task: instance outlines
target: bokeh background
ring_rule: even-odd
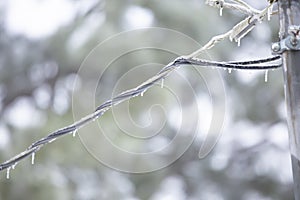
[[[267,83],[264,79],[264,72],[255,71],[228,71],[204,68],[199,71],[212,81],[217,77],[223,80],[226,96],[226,109],[221,138],[211,153],[203,159],[198,158],[199,149],[205,138],[205,127],[209,126],[213,105],[204,80],[195,75],[195,70],[183,68],[178,70],[174,77],[166,79],[166,86],[173,90],[155,88],[145,94],[145,98],[138,97],[123,105],[130,111],[122,116],[124,108],[120,107],[106,113],[101,119],[97,120],[98,128],[79,131],[80,137],[65,136],[41,149],[36,155],[35,164],[31,164],[30,158],[21,162],[10,173],[10,178],[6,180],[6,171],[0,172],[0,199],[6,200],[23,199],[124,199],[128,200],[145,199],[158,200],[162,199],[179,200],[183,199],[196,200],[260,200],[293,199],[292,177],[288,143],[282,74],[280,70],[269,71]],[[146,40],[155,41],[142,34],[124,41],[112,42],[103,49],[99,59],[90,59],[88,70],[78,74],[84,60],[98,44],[121,32],[150,27],[159,27],[179,32],[204,45],[213,35],[223,33],[246,16],[235,11],[224,10],[221,18],[218,10],[208,7],[203,0],[142,1],[128,0],[1,0],[0,8],[0,162],[3,162],[26,148],[34,141],[74,121],[74,111],[83,108],[82,115],[92,112],[95,107],[118,92],[135,86],[148,78],[177,56],[173,54],[154,51],[144,51],[117,61],[108,67],[102,64],[102,58],[113,56],[118,48],[134,48],[136,43]],[[163,127],[154,137],[159,138],[147,148],[155,150],[172,139],[177,120],[178,108],[174,102],[173,96],[187,97],[179,109],[190,111],[194,105],[202,117],[194,141],[179,159],[164,168],[151,172],[138,174],[121,172],[99,162],[88,150],[80,138],[89,133],[96,135],[102,132],[112,137],[112,141],[130,151],[146,150],[124,135],[126,119],[136,127],[134,135],[142,135]],[[218,60],[245,60],[270,56],[270,44],[278,38],[278,19],[275,15],[271,21],[261,23],[245,38],[241,41],[241,46],[226,40],[201,56],[204,58]],[[184,44],[182,40],[177,41],[166,34],[162,34],[159,42],[165,44],[170,52],[183,52],[187,54],[196,50],[194,45]],[[137,162],[130,163],[137,167],[167,160],[169,156],[177,155],[180,148],[173,148],[168,152],[149,162]],[[117,158],[119,162],[128,163],[127,159],[106,150],[105,155],[110,159]],[[249,4],[261,10],[268,4],[264,1],[247,0]],[[193,88],[199,105],[192,104],[187,88]],[[183,73],[190,85],[175,80]],[[183,143],[187,136],[181,132],[177,135]],[[95,139],[93,144],[101,149],[102,142]],[[186,113],[180,117],[188,120],[193,117]],[[87,103],[91,93],[95,104]],[[129,73],[131,69],[136,69],[133,75]],[[106,72],[99,77],[99,71]],[[146,67],[136,67],[147,63]],[[158,108],[150,106],[160,104]],[[96,89],[91,86],[97,85]]]

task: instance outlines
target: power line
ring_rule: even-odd
[[[62,128],[55,131],[51,133],[47,136],[31,144],[26,150],[22,152],[10,159],[0,164],[0,171],[7,169],[8,171],[8,178],[9,176],[9,169],[14,168],[17,163],[22,160],[29,156],[33,156],[32,163],[34,162],[34,154],[38,151],[44,146],[67,134],[70,134],[75,132],[80,128],[100,117],[108,110],[113,106],[132,98],[141,95],[154,85],[160,81],[162,81],[172,72],[176,69],[183,65],[192,66],[202,66],[223,68],[232,69],[264,70],[269,69],[275,69],[281,67],[281,57],[279,56],[263,59],[238,62],[220,62],[204,60],[196,58],[192,58],[178,57],[172,62],[167,65],[160,71],[156,75],[134,88],[123,92],[111,99],[105,102],[96,108],[94,112],[68,126]],[[275,61],[279,62],[276,64],[267,64]]]

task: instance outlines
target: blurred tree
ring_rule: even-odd
[[[171,35],[159,35],[155,38],[149,38],[148,32],[109,43],[104,42],[108,38],[121,32],[143,27],[160,27],[175,30],[203,44],[212,36],[227,31],[238,21],[245,17],[233,11],[224,11],[224,17],[218,17],[218,11],[205,5],[203,1],[188,0],[160,1],[120,1],[116,0],[102,1],[65,0],[72,3],[75,14],[68,24],[59,27],[57,31],[49,36],[36,39],[24,34],[15,34],[7,29],[6,18],[8,0],[0,5],[0,81],[0,160],[3,161],[23,150],[34,141],[57,129],[73,122],[74,108],[82,111],[82,116],[96,107],[86,103],[92,97],[97,105],[108,99],[115,93],[135,86],[158,72],[162,65],[153,64],[150,68],[149,63],[157,63],[166,64],[176,57],[175,52],[189,54],[197,48],[194,43],[186,44],[184,40],[179,40]],[[33,167],[28,160],[20,163],[11,172],[9,180],[5,179],[6,174],[2,173],[0,180],[0,199],[150,199],[228,199],[232,200],[273,199],[293,199],[291,172],[285,118],[282,75],[280,70],[269,72],[269,82],[265,83],[262,72],[245,72],[235,71],[230,73],[220,70],[226,90],[226,119],[223,126],[222,135],[214,150],[204,159],[199,160],[197,156],[205,134],[200,127],[193,143],[181,157],[169,166],[153,172],[138,174],[122,173],[98,163],[85,149],[78,137],[67,136],[50,144],[38,152]],[[156,150],[157,144],[166,144],[176,136],[176,117],[178,104],[174,103],[174,97],[184,99],[180,109],[188,111],[181,116],[189,120],[197,106],[191,99],[202,99],[199,106],[199,112],[207,106],[212,106],[211,97],[204,79],[200,79],[195,70],[181,68],[178,73],[171,76],[166,80],[166,84],[175,95],[163,89],[154,89],[146,93],[144,98],[139,97],[117,107],[112,111],[106,113],[99,121],[102,131],[107,131],[109,139],[120,147],[130,151]],[[270,22],[261,24],[243,40],[240,48],[226,40],[202,57],[217,60],[235,60],[256,58],[270,55],[269,43],[277,37],[277,17]],[[132,124],[136,127],[134,135],[140,135],[147,138],[147,133],[151,134],[161,125],[161,121],[165,121],[157,141],[153,139],[153,147],[147,148],[126,135],[125,125]],[[136,49],[136,44],[146,41],[168,47],[170,52],[147,50],[126,55],[116,60],[105,61],[115,57],[123,49]],[[185,129],[178,135],[180,142],[165,155],[161,155],[156,162],[163,162],[180,153],[182,144],[194,130]],[[129,163],[136,167],[151,166],[153,161],[135,160],[127,160],[106,149],[106,155],[111,162]],[[96,136],[100,132],[98,127],[83,129],[80,135],[92,136],[94,146],[102,150],[103,142],[98,140]],[[96,58],[85,62],[86,70],[78,71],[85,58],[101,41],[104,46]],[[216,79],[217,69],[200,69],[201,74],[212,80]],[[197,97],[191,97],[188,92],[188,85],[183,82],[184,75]],[[263,9],[267,2],[248,1]],[[154,104],[161,104],[166,110],[155,109]],[[200,118],[199,127],[210,122]],[[127,106],[132,120],[128,122]],[[210,113],[204,113],[209,119]],[[149,112],[151,116],[153,121],[149,120]],[[78,85],[73,86],[76,79]],[[122,105],[126,107],[124,112]]]

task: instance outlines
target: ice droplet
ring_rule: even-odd
[[[8,167],[7,170],[6,178],[9,179],[10,177],[10,173],[11,167]]]
[[[264,79],[266,83],[268,80],[268,70],[266,70],[265,72],[265,76]]]
[[[33,166],[35,159],[35,153],[32,153],[32,158],[31,156],[32,160],[31,158],[31,163]]]
[[[164,86],[164,79],[162,79],[161,82],[161,88],[165,87]]]
[[[229,75],[232,71],[232,68],[230,68],[228,69]]]

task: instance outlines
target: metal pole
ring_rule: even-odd
[[[294,182],[294,190],[295,200],[300,200],[300,56],[299,41],[300,34],[297,30],[300,25],[300,0],[278,0],[279,13],[280,23],[280,29],[279,36],[281,41],[281,45],[285,44],[285,49],[282,54],[283,62],[283,69],[285,84],[285,91],[287,110],[287,120],[289,132],[289,138],[291,155],[293,176]]]

